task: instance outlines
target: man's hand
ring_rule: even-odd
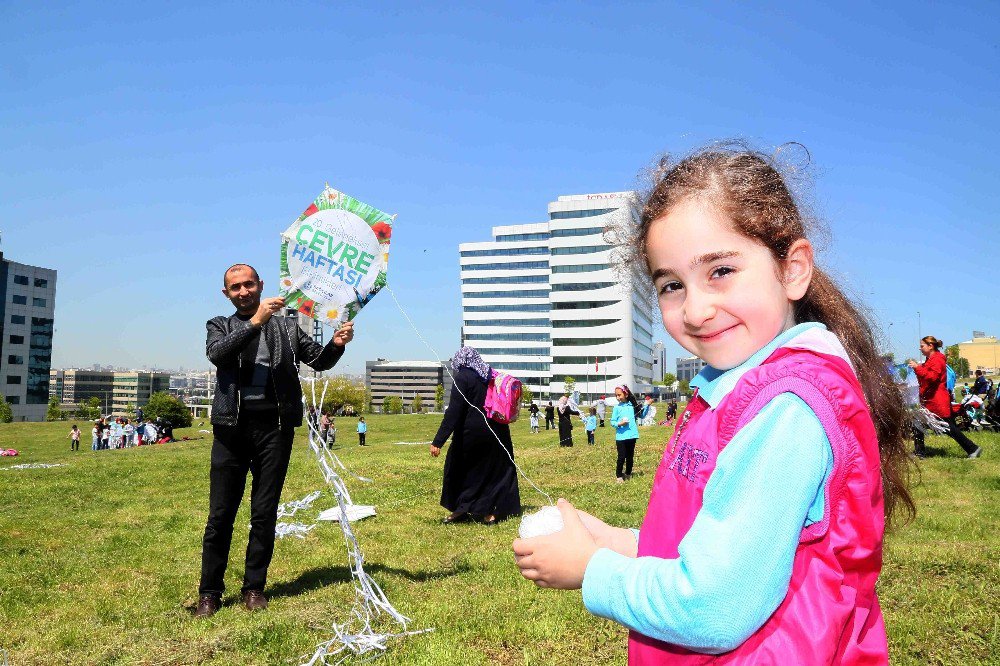
[[[523,577],[534,582],[540,587],[550,587],[560,589],[579,589],[582,585],[585,570],[593,554],[598,550],[598,546],[574,507],[564,499],[559,499],[557,505],[562,516],[564,525],[562,530],[554,534],[525,539],[517,539],[512,543],[516,563]]]
[[[346,346],[354,337],[353,327],[354,325],[352,321],[347,321],[342,323],[335,333],[333,339],[334,345],[341,347]]]
[[[430,446],[430,453],[432,457],[437,457],[439,456],[441,452],[441,448],[433,445]]]
[[[284,299],[280,297],[269,297],[271,298],[262,299],[257,311],[250,319],[250,323],[258,327],[262,326],[270,319],[272,315],[278,312],[285,307]]]

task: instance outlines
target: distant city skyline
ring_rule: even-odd
[[[996,197],[1000,69],[996,68],[1000,5],[985,2],[924,6],[871,6],[775,5],[775,11],[738,3],[704,7],[619,3],[613,7],[581,3],[557,12],[545,5],[389,6],[306,3],[233,11],[231,7],[177,5],[161,13],[136,5],[74,4],[49,12],[13,1],[0,6],[6,64],[0,69],[1,247],[11,260],[58,270],[53,367],[103,365],[205,368],[205,320],[232,310],[220,291],[222,271],[239,260],[258,267],[268,296],[277,294],[279,235],[327,183],[397,216],[388,271],[388,285],[440,359],[449,358],[460,344],[462,315],[457,246],[489,236],[491,227],[544,221],[543,203],[559,192],[611,192],[645,188],[647,169],[667,150],[676,156],[714,140],[742,136],[766,152],[794,140],[810,151],[784,151],[807,208],[831,233],[818,235],[819,261],[871,310],[897,358],[916,357],[918,334],[932,334],[950,344],[969,339],[972,329],[1000,332],[989,268],[1000,250]],[[337,369],[361,376],[368,359],[435,360],[384,291],[356,319],[357,336]],[[667,359],[686,356],[654,320],[653,340],[665,342]],[[317,27],[323,39],[303,38],[304,25]]]

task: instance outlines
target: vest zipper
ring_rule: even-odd
[[[691,399],[686,407],[681,421],[676,428],[675,435],[671,449],[671,453],[673,453],[677,444],[680,440],[684,429],[692,415],[691,406],[698,398],[698,390],[695,388]]]

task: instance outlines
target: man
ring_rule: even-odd
[[[545,424],[546,430],[553,429],[555,428],[555,410],[552,401],[550,400],[545,407],[544,411],[545,417]]]
[[[975,370],[975,379],[972,392],[976,395],[985,398],[989,391],[988,380],[981,370]]]
[[[220,608],[235,517],[243,496],[248,472],[252,475],[250,535],[247,547],[242,599],[248,610],[266,609],[267,600],[264,594],[267,572],[273,553],[278,504],[289,461],[295,428],[302,424],[301,391],[297,368],[300,361],[319,371],[333,367],[343,354],[345,346],[353,337],[353,323],[344,323],[325,347],[313,341],[293,320],[272,317],[286,306],[280,297],[261,299],[264,284],[253,267],[238,263],[225,271],[223,293],[237,309],[235,315],[215,317],[207,322],[206,354],[217,369],[217,383],[211,418],[214,438],[211,455],[209,513],[204,535],[199,599],[195,617],[210,617]]]
[[[599,422],[599,427],[605,427],[606,401],[606,396],[602,395],[596,402],[595,406],[597,411],[597,415]]]

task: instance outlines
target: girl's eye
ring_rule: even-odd
[[[735,272],[735,268],[727,266],[722,266],[714,269],[711,274],[711,278],[720,278]]]
[[[682,284],[676,281],[668,281],[662,285],[659,292],[661,295],[675,292],[683,288]]]

